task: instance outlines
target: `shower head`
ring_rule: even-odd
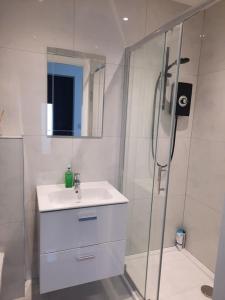
[[[186,57],[184,58],[180,58],[180,64],[185,64],[190,62],[190,58]]]
[[[180,58],[180,64],[185,64],[190,62],[190,58],[186,57],[184,58]],[[174,66],[177,64],[177,60],[176,60],[168,66],[167,71],[168,71]]]

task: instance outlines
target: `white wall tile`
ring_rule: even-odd
[[[0,35],[1,37],[0,46],[6,47],[46,53],[47,46],[70,49],[73,49],[74,15],[74,5],[73,0],[62,1],[60,0],[50,0],[46,1],[28,0],[21,1],[19,0],[11,1],[3,0],[0,4]]]
[[[23,187],[24,180],[23,175],[23,139],[10,139],[0,138],[0,179],[1,177],[0,186],[0,252],[4,252],[5,256],[4,261],[2,279],[2,287],[1,300],[14,299],[23,295],[24,283],[25,278],[24,269],[25,252],[24,245],[25,240],[24,235],[24,210]]]
[[[208,9],[205,14],[204,26],[204,30],[203,32],[204,36],[202,49],[201,53],[200,70],[200,74],[206,74],[217,71],[224,70],[225,68],[225,52],[224,54],[225,42],[224,32],[225,20],[224,16],[225,8],[225,1],[220,1],[220,2]]]
[[[213,272],[214,272],[216,261],[218,245],[221,216],[221,214],[216,212],[210,208],[200,202],[199,202],[197,198],[190,198],[189,195],[186,199],[185,207],[184,224],[185,228],[187,232],[187,238],[186,247],[188,251]]]
[[[146,31],[149,33],[154,31],[159,28],[167,22],[173,19],[180,14],[185,11],[188,7],[187,5],[173,2],[175,1],[167,0],[148,0],[148,11],[147,26]]]
[[[71,164],[72,160],[72,146],[73,140],[70,138],[51,138],[44,136],[25,136],[24,139],[25,163],[25,171],[27,176],[26,179],[31,181],[35,184],[46,184],[63,183],[64,177],[64,173],[67,168],[68,164]]]
[[[185,199],[185,194],[181,195],[178,195],[171,193],[168,196],[167,204],[166,223],[165,228],[164,247],[169,247],[174,246],[175,234],[177,229],[182,226],[183,220],[184,205]]]
[[[136,139],[129,138],[125,138],[125,144],[124,163],[123,182],[123,192],[125,196],[129,199],[133,199],[134,198],[135,186],[135,176],[134,176],[136,169],[136,154],[137,144]]]
[[[1,299],[4,300],[13,299],[24,296],[24,284],[25,280],[24,263],[25,256],[24,247],[24,222],[11,222],[11,223],[0,224],[0,251],[5,253],[4,264],[2,278],[2,286]]]
[[[132,247],[132,253],[136,254],[139,253],[147,252],[148,248],[149,234],[150,218],[149,218],[151,206],[151,198],[144,199],[142,198],[143,199],[138,199],[134,200],[133,205],[133,211],[131,216],[129,217],[132,217],[132,223],[130,226],[130,230],[132,230],[132,234],[130,235],[131,239]]]
[[[122,63],[125,45],[125,41],[123,39],[123,34],[120,28],[120,24],[117,19],[118,17],[113,10],[111,4],[113,2],[101,0],[91,1],[93,0],[77,0],[75,10],[75,48],[82,51],[92,53],[100,54],[106,56],[107,63],[114,63],[118,64]]]
[[[136,162],[135,174],[132,175],[138,180],[139,179],[153,178],[154,168],[154,163],[152,155],[151,148],[152,141],[148,138],[138,138],[137,140],[136,138],[137,147],[135,160]]]
[[[182,225],[183,214],[184,200],[184,195],[176,195],[170,194],[168,198],[167,207],[166,221],[165,232],[164,247],[170,247],[174,246],[175,235],[177,228]],[[159,196],[154,196],[153,204],[152,209],[151,233],[150,248],[151,250],[155,250],[160,249],[163,226],[163,222],[165,202],[165,198],[164,194]]]
[[[23,222],[24,218],[24,210],[23,187],[24,180],[23,175],[23,139],[8,139],[0,138],[0,179],[0,224],[4,224],[12,222]]]
[[[126,46],[131,45],[143,38],[145,34],[146,20],[147,0],[126,0],[122,1],[118,0],[109,0],[116,19],[120,27],[121,33],[122,31],[124,41]],[[121,19],[124,17],[128,17],[128,22],[125,22]]]
[[[128,116],[127,135],[131,137],[151,137],[151,129],[153,113],[153,102],[155,86],[158,77],[160,72],[161,64],[158,68],[154,68],[150,64],[148,68],[132,68],[131,72],[129,91]]]
[[[184,22],[183,29],[182,47],[181,50],[181,57],[186,57],[190,58],[190,62],[181,66],[181,74],[197,76],[198,75],[200,59],[201,45],[201,36],[203,28],[203,24],[204,16],[202,12],[201,12],[196,15],[192,17],[188,20]]]
[[[7,135],[11,136],[15,135],[21,135],[22,131],[21,106],[20,89],[21,91],[20,84],[20,79],[17,74],[15,62],[14,58],[13,53],[5,49],[0,48],[0,70],[1,68],[0,77],[0,111],[4,110],[5,112],[3,118],[1,122],[1,135]]]
[[[149,138],[130,138],[126,140],[125,166],[123,191],[125,195],[129,198],[137,200],[151,198],[152,193],[153,181],[154,166],[151,149],[151,142]]]
[[[119,153],[119,148],[120,138],[109,138],[105,137],[102,139],[73,139],[73,159],[72,166],[74,171],[81,173],[81,181],[102,181],[107,180],[111,183],[116,187],[118,186],[118,175]]]
[[[122,109],[123,105],[123,96],[124,70],[123,66],[111,64],[107,64],[106,67],[105,83],[104,104],[103,128],[103,136],[108,137],[119,137],[121,134]]]
[[[0,62],[2,71],[0,74],[2,80],[0,80],[0,103],[1,101],[0,107],[3,106],[5,110],[5,117],[3,120],[3,134],[14,134],[37,135],[46,134],[46,112],[45,114],[47,98],[47,60],[46,55],[31,52],[19,51],[2,48],[0,48]]]
[[[223,98],[225,75],[225,71],[218,71],[220,72],[211,73],[199,77],[198,86],[197,99],[195,107],[195,111],[193,125],[193,137],[197,138],[201,138],[213,140],[225,140],[224,130],[225,126],[225,120],[224,116],[225,106],[225,102]]]
[[[225,142],[219,142],[206,140],[192,139],[189,165],[188,184],[187,192],[190,196],[199,201],[204,205],[214,210],[218,213],[222,211],[225,194],[225,189],[224,185],[225,179]]]
[[[172,159],[170,173],[169,189],[169,193],[171,193],[175,195],[185,195],[186,191],[187,177],[189,159],[190,139],[184,139],[178,138],[176,141],[173,160]]]

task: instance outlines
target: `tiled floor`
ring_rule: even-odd
[[[120,277],[114,277],[114,278],[82,285],[72,288],[70,288],[42,295],[39,294],[39,290],[37,282],[32,283],[28,281],[26,285],[26,297],[17,299],[14,300],[133,300],[125,285]]]
[[[164,250],[161,284],[160,295],[160,300],[208,300],[205,296],[201,294],[200,287],[204,284],[213,285],[213,273],[211,272],[187,251],[186,250],[178,251],[175,247]],[[127,264],[127,271],[137,286],[142,291],[144,288],[144,284],[146,260],[146,254],[141,254],[128,257],[126,262]],[[149,278],[147,288],[147,299],[156,299],[156,292],[159,263],[159,252],[153,252],[150,256],[148,274]]]

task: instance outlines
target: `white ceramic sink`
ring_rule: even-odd
[[[80,192],[81,197],[79,200],[75,193],[74,188],[65,188],[64,185],[47,185],[37,186],[37,191],[39,211],[41,212],[48,211],[77,208],[103,205],[125,203],[129,201],[110,184],[106,181],[103,182],[91,182],[81,183]]]

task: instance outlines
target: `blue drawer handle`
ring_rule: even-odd
[[[97,220],[97,216],[93,216],[89,217],[85,217],[79,218],[79,222],[80,222],[88,221]]]

